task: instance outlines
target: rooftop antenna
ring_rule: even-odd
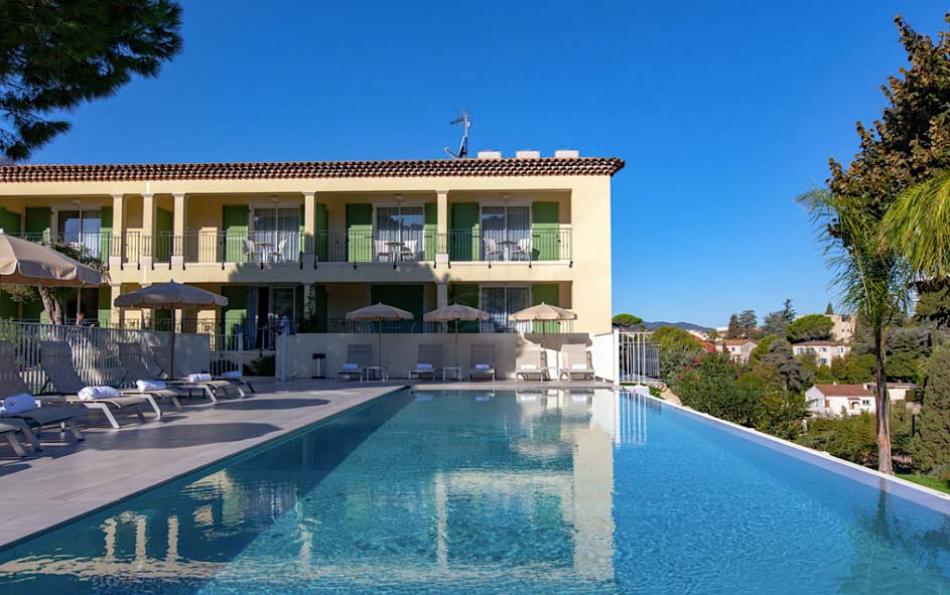
[[[469,129],[471,125],[471,118],[467,111],[463,110],[458,118],[450,122],[450,125],[462,124],[463,128],[463,134],[457,152],[453,152],[449,147],[445,147],[445,152],[452,157],[458,159],[468,157],[468,139]]]

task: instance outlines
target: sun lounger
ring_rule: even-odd
[[[494,381],[496,379],[495,362],[495,350],[493,344],[472,344],[470,354],[470,360],[471,366],[469,376],[471,380],[482,379],[490,379]]]
[[[88,409],[101,412],[113,428],[117,429],[121,427],[113,414],[130,412],[135,414],[141,423],[145,423],[142,405],[150,405],[157,417],[161,417],[162,412],[155,400],[149,395],[136,395],[126,394],[114,397],[106,397],[88,400],[80,399],[79,392],[87,385],[79,376],[73,365],[71,347],[65,342],[42,341],[40,349],[40,364],[47,377],[47,384],[64,397],[67,403],[75,403]]]
[[[442,349],[440,344],[419,344],[418,349],[417,362],[414,367],[409,370],[408,378],[411,380],[415,377],[421,380],[424,379],[434,380],[438,372],[442,366]]]
[[[119,342],[118,347],[119,360],[125,371],[125,380],[133,384],[139,381],[149,381],[158,380],[152,372],[144,364],[141,347],[138,343],[127,343]],[[189,396],[195,392],[209,398],[213,402],[217,402],[213,391],[199,384],[178,383],[174,382],[169,385],[173,388],[139,390],[139,392],[146,393],[156,398],[163,398],[168,399],[176,410],[181,410],[180,397]]]
[[[22,421],[18,420],[12,420],[0,419],[0,436],[6,439],[8,443],[18,457],[22,458],[27,455],[25,450],[17,438],[18,434],[24,436],[29,435],[28,440],[33,447],[36,439]]]
[[[43,428],[53,426],[64,428],[75,440],[80,441],[85,440],[76,422],[84,416],[85,409],[75,405],[65,405],[43,404],[39,407],[28,411],[0,414],[0,419],[7,421],[20,420],[28,426],[29,430],[28,438],[41,432]],[[5,341],[0,341],[0,398],[21,394],[31,394],[31,390],[23,380],[19,373],[12,344]],[[39,449],[38,443],[34,448]]]
[[[367,367],[372,366],[373,349],[371,344],[352,344],[347,346],[347,357],[345,362],[338,373],[337,378],[341,380],[361,380]]]
[[[244,389],[246,384],[241,381],[211,378],[210,380],[194,382],[175,376],[171,370],[171,364],[167,349],[157,349],[152,351],[153,358],[166,382],[176,385],[187,385],[200,387],[212,402],[217,402],[217,396],[233,396],[235,391],[238,397],[245,398],[247,394]]]
[[[591,357],[584,344],[568,344],[561,347],[562,363],[560,371],[560,377],[565,377],[569,380],[593,380],[595,376],[595,372],[591,364]]]
[[[516,379],[528,381],[542,381],[547,379],[547,369],[545,352],[538,349],[529,349],[519,354],[516,360]]]

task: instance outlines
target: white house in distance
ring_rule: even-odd
[[[819,365],[830,366],[833,360],[843,357],[851,351],[851,346],[846,344],[835,341],[809,341],[791,345],[795,356],[805,355],[810,353],[814,355]]]
[[[758,344],[750,339],[741,338],[739,339],[723,339],[717,346],[720,352],[728,353],[731,360],[737,363],[744,364],[748,362],[752,351]]]
[[[805,395],[809,412],[814,416],[823,417],[837,417],[847,415],[857,415],[863,413],[874,413],[876,410],[874,393],[875,383],[866,383],[864,384],[817,384],[806,391]],[[908,383],[887,383],[888,394],[892,402],[906,402],[907,397],[912,395],[916,385]]]
[[[835,341],[846,343],[850,343],[854,335],[856,324],[856,317],[849,314],[832,314],[826,316],[832,320],[833,324],[831,335]]]

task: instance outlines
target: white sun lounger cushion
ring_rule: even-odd
[[[212,375],[205,373],[195,373],[187,375],[187,380],[192,383],[205,382],[210,382],[212,379]]]
[[[167,389],[167,385],[164,381],[158,380],[136,380],[136,388],[141,392],[155,391]]]
[[[11,414],[21,413],[35,409],[37,405],[33,396],[25,393],[5,397],[2,401],[2,406],[0,406],[0,413]]]
[[[342,370],[354,371],[359,369],[359,365],[355,363],[344,363],[341,367]]]
[[[223,372],[220,376],[224,379],[240,379],[242,376],[242,372],[239,370],[234,370],[230,371]]]
[[[588,368],[586,364],[582,364],[574,363],[576,364],[572,364],[571,369],[574,370],[587,370]]]
[[[78,396],[81,400],[95,400],[101,398],[109,398],[121,396],[121,393],[116,389],[109,386],[86,386],[79,391]]]
[[[490,365],[488,364],[476,364],[475,367],[476,370],[487,370],[491,369]]]
[[[534,364],[529,364],[525,363],[520,365],[520,369],[526,371],[533,371],[537,370],[537,366]]]
[[[417,362],[416,367],[417,370],[430,371],[433,369],[433,365],[429,363],[418,363]]]

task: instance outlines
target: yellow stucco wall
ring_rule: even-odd
[[[304,192],[316,192],[316,203],[327,204],[329,230],[345,229],[345,204],[387,202],[400,193],[405,204],[436,202],[437,191],[447,191],[449,209],[454,202],[544,201],[558,203],[561,228],[571,228],[572,262],[499,263],[469,262],[448,264],[444,262],[408,263],[395,268],[381,263],[364,263],[354,268],[348,263],[321,263],[316,267],[301,267],[296,263],[262,267],[229,263],[177,264],[176,268],[164,262],[146,268],[128,264],[110,271],[113,283],[136,284],[173,280],[190,283],[207,283],[219,288],[223,284],[320,283],[337,284],[340,304],[353,304],[357,293],[372,283],[426,283],[426,305],[435,307],[436,283],[559,283],[561,304],[567,304],[579,315],[574,327],[577,332],[605,332],[610,330],[611,300],[610,176],[542,176],[470,177],[346,178],[227,180],[177,180],[116,182],[0,183],[0,205],[19,213],[28,205],[72,204],[73,200],[104,206],[124,203],[124,230],[143,230],[143,194],[153,194],[157,208],[174,210],[174,193],[186,193],[186,230],[219,230],[224,204],[272,204],[273,197],[282,204],[304,205]],[[113,198],[116,194],[124,197],[117,203]],[[356,284],[346,290],[342,283]],[[343,313],[330,311],[330,318]],[[114,234],[122,233],[116,224]]]

